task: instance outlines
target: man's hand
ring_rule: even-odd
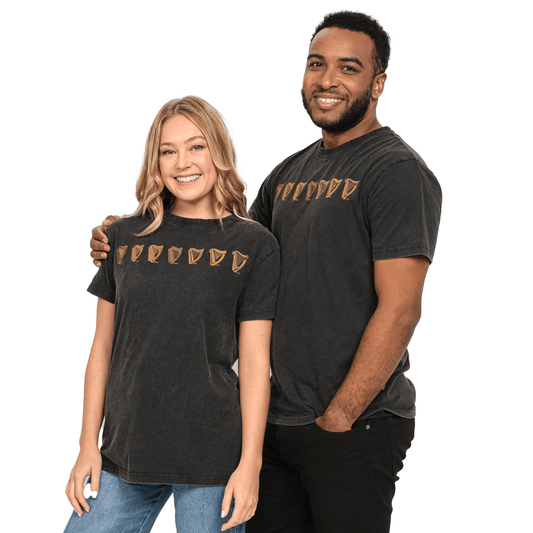
[[[350,430],[354,421],[351,421],[347,415],[341,409],[330,409],[328,408],[324,414],[316,419],[316,423],[318,426],[326,431],[338,433],[345,432]]]
[[[113,216],[109,215],[102,223],[103,224],[92,229],[92,237],[90,242],[91,252],[91,256],[93,259],[94,266],[100,267],[102,263],[98,260],[105,260],[107,257],[107,253],[110,249],[107,238],[105,234],[107,228],[115,221],[122,217],[117,216]]]

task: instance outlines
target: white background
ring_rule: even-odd
[[[89,233],[106,215],[130,213],[135,209],[134,187],[149,126],[161,105],[172,98],[196,93],[214,105],[230,122],[250,202],[270,169],[287,156],[320,137],[302,108],[299,92],[310,35],[325,13],[348,7],[376,16],[392,37],[392,54],[385,91],[377,108],[381,123],[391,127],[419,152],[440,180],[444,193],[443,215],[436,256],[427,278],[422,318],[411,344],[412,369],[408,374],[418,389],[417,435],[398,484],[392,528],[393,533],[531,531],[529,507],[531,500],[531,326],[531,117],[530,30],[523,2],[305,1],[236,2],[29,1],[3,7],[0,14],[2,195],[3,220],[1,405],[2,409],[1,530],[62,532],[71,510],[63,491],[76,456],[81,420],[83,375],[94,328],[96,300],[85,291],[96,270],[89,258]],[[173,531],[171,504],[163,510],[153,532]]]

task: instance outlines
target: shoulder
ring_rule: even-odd
[[[301,150],[291,155],[285,159],[274,168],[263,184],[264,186],[273,185],[277,185],[277,182],[285,176],[288,169],[298,165],[302,162],[313,156],[316,152],[316,150],[320,145],[322,141],[318,140]]]
[[[369,157],[372,161],[368,167],[368,179],[365,185],[370,187],[378,181],[383,179],[419,182],[422,180],[430,184],[435,188],[440,190],[440,186],[437,179],[420,155],[397,134],[387,127],[381,130],[379,135],[375,140],[373,149],[369,150]]]
[[[251,220],[234,217],[233,229],[238,233],[240,239],[256,245],[260,255],[265,256],[279,249],[279,243],[271,232],[259,223]]]

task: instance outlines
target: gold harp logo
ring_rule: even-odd
[[[202,256],[204,251],[204,249],[200,249],[190,248],[188,252],[189,265],[190,264],[196,264],[198,261]]]
[[[246,263],[249,256],[241,254],[240,252],[234,250],[233,255],[233,260],[232,269],[234,273],[236,273],[241,269],[243,268]]]
[[[342,199],[347,199],[356,189],[359,183],[359,181],[355,181],[350,179],[346,179],[344,189],[342,195]]]
[[[289,181],[286,186],[282,196],[282,201],[285,200],[294,186],[294,183],[290,183]]]
[[[298,202],[298,198],[299,196],[306,184],[304,183],[298,183],[298,184],[296,187],[295,192],[293,196],[293,200]]]
[[[209,250],[210,256],[210,264],[211,266],[215,266],[219,264],[224,258],[227,252],[212,248],[212,249]]]
[[[117,250],[117,264],[122,264],[128,247],[128,245],[123,245],[125,246],[120,246]]]
[[[168,249],[168,262],[171,264],[176,264],[183,251],[183,248],[180,248],[173,246]]]
[[[306,196],[306,200],[309,201],[311,200],[311,197],[315,191],[317,186],[317,182],[313,182],[313,181],[308,183],[307,188]]]
[[[144,247],[144,245],[136,245],[132,248],[131,257],[131,261],[134,262],[138,262],[138,259],[142,252]]]
[[[157,259],[161,254],[163,250],[163,245],[157,246],[159,245],[151,245],[149,246],[148,255],[148,261],[152,263],[157,263]]]
[[[326,195],[326,198],[330,198],[337,189],[342,182],[342,180],[336,179],[332,179],[329,186],[328,191]]]
[[[321,180],[318,186],[318,190],[317,192],[316,199],[318,199],[323,193],[329,184],[329,181]]]
[[[276,202],[278,198],[280,193],[284,186],[284,184],[279,184],[277,187],[275,196],[275,200]]]

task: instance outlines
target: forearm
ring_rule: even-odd
[[[80,447],[97,447],[99,434],[104,415],[104,408],[110,361],[112,341],[113,322],[112,311],[108,308],[114,309],[113,305],[99,299],[97,317],[97,326],[85,374],[84,397],[82,429],[80,439]]]
[[[262,449],[270,396],[270,356],[269,349],[270,341],[271,321],[256,321],[248,323],[242,323],[240,327],[254,330],[240,335],[239,346],[239,378],[242,424],[242,446],[241,463],[254,467],[260,468],[262,460]]]
[[[378,307],[366,328],[347,376],[329,405],[327,411],[342,414],[350,426],[360,416],[384,386],[400,361],[407,347],[420,316],[419,309],[397,309],[384,306]]]

